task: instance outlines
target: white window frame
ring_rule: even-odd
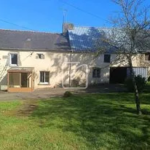
[[[46,82],[42,82],[40,81],[41,79],[41,72],[44,72],[44,81],[46,77],[46,73],[49,73],[49,77],[50,77],[50,73],[47,71],[40,71],[39,74],[39,84],[43,84],[46,85],[50,83],[50,81]],[[50,79],[49,78],[49,80],[50,80]]]
[[[45,57],[43,53],[37,53],[37,59],[45,59]],[[43,58],[39,58],[39,55],[43,55]]]
[[[92,78],[101,78],[101,68],[97,68],[97,67],[93,68],[93,70],[92,70]],[[94,70],[96,70],[96,76],[93,76],[94,73]],[[99,76],[97,76],[98,73],[97,73],[97,70],[99,70]],[[96,70],[96,69],[98,69]]]
[[[18,66],[18,53],[9,53],[9,62],[10,66]],[[17,64],[12,64],[12,60],[10,59],[12,59],[11,55],[17,55]]]

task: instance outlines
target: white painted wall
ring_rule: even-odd
[[[17,51],[1,50],[0,55],[0,85],[7,85],[7,70],[11,67],[9,64],[9,53],[14,53],[12,52],[18,53],[19,59],[19,66],[17,67],[34,67],[35,76],[34,87],[37,88],[54,87],[62,84],[63,68],[66,72],[67,68],[68,70],[66,62],[70,62],[70,53],[43,52],[21,51]],[[109,74],[110,66],[127,66],[127,61],[123,61],[123,63],[120,63],[120,60],[114,62],[116,56],[114,53],[111,57],[111,59],[112,63],[104,63],[104,56],[103,54],[96,58],[90,53],[87,54],[83,53],[73,53],[71,57],[71,61],[74,62],[80,62],[80,64],[87,64],[89,68],[89,72],[88,70],[89,75],[88,80],[89,80],[89,84],[96,83],[104,83],[109,82]],[[50,84],[48,85],[40,85],[39,83],[40,79],[39,77],[40,71],[49,71],[50,73]],[[97,78],[97,79],[92,77],[92,72],[94,67],[98,67],[101,68],[101,78]],[[40,53],[44,54],[45,58],[46,59],[37,59],[36,57],[38,53]],[[137,58],[134,58],[133,61],[134,66],[137,66]]]

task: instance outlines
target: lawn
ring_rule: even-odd
[[[150,94],[143,94],[142,102],[143,116],[137,116],[136,114],[135,107],[132,94],[126,94],[120,93],[116,94],[112,93],[113,94],[89,94],[79,95],[73,96],[69,98],[52,98],[49,100],[37,100],[0,102],[0,150],[149,150],[150,148]]]

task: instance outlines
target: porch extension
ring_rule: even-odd
[[[14,67],[10,68],[7,72],[7,78],[8,88],[8,92],[30,92],[34,91],[34,79],[33,72],[34,68],[32,67]]]

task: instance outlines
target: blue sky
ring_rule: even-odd
[[[28,30],[30,29],[38,31],[53,32],[61,32],[62,28],[63,9],[64,10],[66,10],[66,21],[74,24],[80,26],[90,26],[94,27],[103,26],[110,26],[109,22],[107,22],[107,21],[112,14],[119,10],[117,6],[110,0],[1,0],[0,9],[0,28],[5,29],[11,29]],[[26,29],[24,28],[22,27],[26,27]]]

